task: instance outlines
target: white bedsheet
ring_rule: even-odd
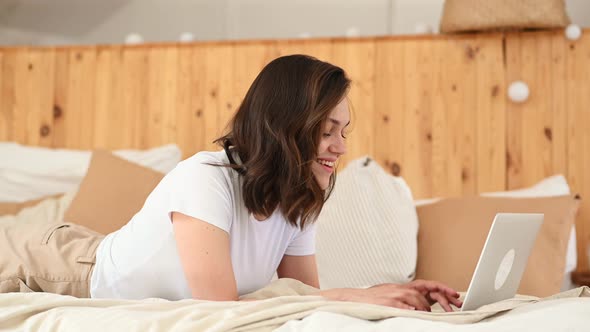
[[[159,299],[135,300],[80,299],[73,297],[42,293],[16,293],[0,294],[0,330],[23,331],[168,331],[270,331],[319,331],[336,330],[360,331],[369,330],[373,331],[401,329],[405,331],[522,331],[587,331],[590,326],[590,288],[582,287],[549,298],[519,297],[483,307],[475,311],[446,313],[437,308],[431,313],[397,309],[381,306],[347,302],[328,301],[318,296],[310,296],[318,290],[291,279],[281,279],[260,290],[244,297],[259,301],[233,302],[214,302],[190,300],[168,301]]]
[[[345,332],[350,331],[385,331],[460,332],[464,331],[475,332],[546,331],[556,332],[560,331],[567,332],[590,332],[590,298],[581,298],[579,299],[561,299],[534,303],[514,309],[504,314],[500,314],[475,323],[465,324],[456,324],[445,322],[405,317],[399,317],[376,321],[370,321],[330,312],[320,312],[312,314],[302,320],[291,320],[275,331],[279,332],[312,331],[328,332],[333,331]]]

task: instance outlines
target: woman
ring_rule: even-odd
[[[268,285],[276,271],[279,278],[293,278],[319,289],[319,284],[314,251],[315,220],[334,184],[336,162],[346,151],[346,133],[350,120],[347,93],[351,82],[340,68],[305,55],[293,55],[279,58],[268,64],[254,81],[230,124],[228,133],[216,141],[224,148],[217,152],[201,152],[183,161],[162,180],[149,196],[141,210],[121,229],[104,237],[82,232],[76,237],[84,253],[92,259],[96,248],[96,264],[80,268],[78,261],[71,269],[80,285],[77,289],[59,289],[35,282],[34,273],[20,276],[30,288],[82,296],[137,299],[156,297],[174,300],[189,298],[205,300],[238,300],[240,296]],[[452,310],[449,303],[461,306],[457,292],[439,283],[428,281],[417,281],[404,285],[384,284],[365,289],[333,289],[318,292],[328,299],[373,303],[408,309],[429,310],[431,304],[437,301],[448,311]],[[71,232],[80,227],[73,225],[50,232],[56,239],[59,233]],[[62,240],[55,247],[57,252],[66,246]]]

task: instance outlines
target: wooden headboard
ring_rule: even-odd
[[[255,76],[266,63],[281,55],[296,53],[309,54],[342,66],[354,81],[350,96],[354,108],[353,127],[346,160],[365,155],[371,156],[393,173],[406,178],[417,198],[464,195],[524,187],[550,175],[560,173],[566,176],[573,191],[581,195],[583,202],[577,223],[578,237],[579,269],[588,270],[586,251],[590,242],[590,198],[590,172],[590,30],[578,41],[567,41],[561,30],[523,33],[336,39],[259,41],[52,48],[0,48],[0,140],[51,147],[74,148],[146,148],[173,142],[181,147],[185,157],[203,149],[215,148],[210,142],[220,134]],[[507,85],[516,80],[524,80],[530,87],[530,99],[522,104],[513,103],[506,96]]]

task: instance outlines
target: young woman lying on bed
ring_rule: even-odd
[[[260,289],[269,283],[276,272],[280,278],[293,278],[312,286],[319,287],[314,248],[315,220],[335,183],[335,167],[339,157],[346,153],[346,134],[350,119],[347,97],[350,81],[341,68],[305,55],[280,57],[268,64],[256,78],[231,122],[228,133],[216,141],[224,148],[216,152],[201,152],[183,161],[163,179],[148,197],[142,209],[121,229],[104,237],[77,225],[70,225],[49,231],[0,233],[0,252],[22,248],[19,257],[2,257],[0,264],[0,291],[20,291],[25,283],[27,289],[84,297],[140,299],[154,297],[169,299],[238,300],[238,296]],[[409,309],[428,310],[434,302],[439,302],[445,310],[451,311],[450,303],[461,307],[457,292],[439,282],[418,280],[404,285],[384,284],[365,289],[333,289],[318,292],[328,299],[371,303]],[[17,280],[22,286],[11,290]]]

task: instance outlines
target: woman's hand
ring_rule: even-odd
[[[452,312],[453,310],[450,304],[452,304],[459,308],[463,305],[459,298],[460,294],[453,289],[440,282],[425,280],[416,280],[400,286],[403,287],[413,289],[419,292],[426,298],[431,305],[438,302],[445,311]]]
[[[373,286],[364,290],[364,295],[371,299],[374,299],[374,303],[405,309],[413,310],[430,311],[430,307],[431,305],[425,295],[418,290],[411,287],[404,287],[404,285],[388,283]]]
[[[413,310],[429,311],[432,304],[438,302],[445,311],[449,312],[453,311],[449,303],[461,308],[462,303],[459,299],[459,294],[451,288],[439,282],[434,281],[416,280],[403,285],[390,283],[377,285],[366,289],[333,289],[322,291],[318,294],[330,299],[335,300],[357,302],[381,305],[404,309]]]
[[[395,284],[381,284],[365,289],[353,289],[349,288],[341,289],[333,289],[322,291],[318,294],[332,300],[356,302],[381,305],[403,309],[414,310],[430,311],[430,305],[426,297],[418,291],[409,287],[405,287]]]

